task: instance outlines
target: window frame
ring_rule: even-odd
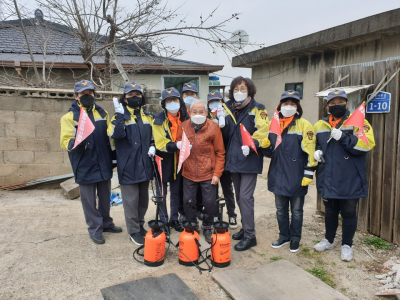
[[[285,90],[284,91],[290,90],[287,87],[287,85],[294,85],[294,89],[293,90],[297,91],[296,86],[301,84],[302,86],[302,91],[301,95],[299,92],[300,96],[300,99],[303,99],[304,91],[304,82],[288,82],[290,83],[285,83],[285,88],[284,86]]]
[[[166,87],[165,88],[165,83],[164,78],[173,77],[186,77],[190,78],[197,77],[199,83],[197,87],[198,89],[198,98],[201,99],[200,97],[201,89],[201,75],[161,75],[161,86],[163,91]]]

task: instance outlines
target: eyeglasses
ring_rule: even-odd
[[[235,87],[233,91],[235,93],[240,91],[241,92],[247,92],[247,87],[243,86],[242,85],[239,89],[239,87]]]

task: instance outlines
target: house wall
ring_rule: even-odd
[[[25,90],[21,88],[0,88],[0,186],[20,183],[51,176],[72,173],[67,151],[60,148],[60,119],[69,109],[73,100],[73,90],[62,91],[47,90],[31,89],[26,96],[21,96],[20,92]],[[113,93],[100,93],[95,102],[112,114],[113,106],[111,99]]]
[[[314,124],[318,119],[318,98],[314,97],[314,94],[319,91],[319,76],[322,69],[334,66],[360,63],[381,60],[392,57],[400,56],[400,34],[388,36],[381,39],[341,48],[317,54],[308,54],[276,62],[266,63],[252,67],[252,76],[257,88],[256,100],[266,105],[269,115],[272,115],[275,108],[278,105],[280,97],[285,88],[285,83],[303,82],[304,86],[303,97],[301,103],[304,113],[303,117]],[[342,74],[343,77],[348,74]]]
[[[130,80],[152,88],[153,89],[162,91],[164,89],[169,87],[163,87],[163,77],[166,77],[170,75],[150,74],[137,74],[133,75],[128,76]],[[193,77],[197,76],[200,77],[199,95],[201,99],[206,100],[209,89],[209,84],[208,75],[179,75],[179,77]],[[122,92],[125,83],[119,75],[113,76],[113,85],[112,90]],[[159,100],[152,100],[157,102]]]

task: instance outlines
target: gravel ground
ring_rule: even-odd
[[[200,299],[231,299],[221,287],[213,281],[211,274],[205,272],[201,274],[193,267],[185,267],[178,264],[178,251],[171,246],[163,266],[151,268],[138,263],[132,257],[132,253],[138,247],[130,241],[126,230],[122,205],[112,207],[111,214],[117,226],[122,226],[124,231],[118,234],[104,233],[106,241],[105,245],[96,245],[89,238],[79,200],[65,200],[60,189],[38,190],[0,191],[0,217],[3,229],[0,239],[0,299],[102,299],[100,289],[113,285],[133,280],[172,273],[176,273]],[[374,296],[380,286],[379,281],[373,276],[387,272],[382,263],[394,256],[400,257],[400,252],[394,244],[390,250],[377,250],[362,242],[370,235],[360,232],[356,233],[354,249],[354,261],[347,263],[340,261],[340,245],[324,253],[318,253],[313,250],[313,245],[324,236],[323,218],[316,215],[316,192],[315,185],[311,185],[305,204],[303,236],[299,253],[290,253],[288,246],[273,250],[270,245],[278,236],[278,232],[273,195],[267,190],[267,167],[265,173],[259,176],[255,194],[256,204],[256,225],[258,245],[250,250],[243,252],[232,251],[231,264],[230,268],[253,268],[280,258],[286,259],[305,269],[323,268],[337,289],[351,299],[379,299]],[[147,221],[154,218],[155,206],[150,202]],[[170,239],[176,244],[180,235],[173,230]],[[207,244],[201,236],[203,248]],[[214,268],[212,272],[217,272],[222,270]],[[337,239],[340,243],[340,231]],[[233,240],[232,247],[237,242]],[[366,248],[373,258],[365,250]]]

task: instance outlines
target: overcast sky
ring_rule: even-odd
[[[338,0],[334,1],[308,0],[234,0],[190,0],[184,1],[172,0],[168,2],[173,8],[181,3],[185,3],[179,12],[184,15],[188,14],[188,19],[198,20],[200,14],[206,15],[219,5],[219,8],[215,14],[214,18],[225,19],[235,12],[240,12],[239,20],[230,23],[227,29],[231,31],[238,29],[243,29],[249,34],[251,42],[263,43],[267,46],[276,44],[312,33],[373,15],[400,7],[400,0],[385,0],[381,1],[371,0]],[[205,45],[201,47],[184,38],[174,38],[174,42],[187,51],[179,58],[205,63],[226,66],[217,74],[233,77],[240,75],[245,76],[251,76],[251,69],[245,68],[231,68],[231,62],[221,50],[214,55],[211,49]],[[221,84],[229,84],[232,79],[221,77]],[[245,52],[250,52],[254,50],[250,45],[244,48]]]
[[[217,20],[225,20],[234,13],[241,13],[239,20],[231,21],[225,29],[232,32],[238,29],[245,30],[249,35],[251,42],[263,44],[269,46],[319,31],[400,7],[400,0],[337,0],[333,1],[321,0],[212,0],[169,0],[168,4],[173,10],[180,6],[178,13],[182,16],[186,16],[187,24],[196,24],[200,15],[206,16],[218,6],[219,7],[211,21],[214,25]],[[231,68],[232,53],[229,57],[221,50],[214,54],[212,49],[205,43],[198,45],[189,38],[175,37],[168,39],[171,45],[178,46],[186,51],[184,55],[178,58],[204,63],[218,65],[224,65],[224,69],[218,72],[222,84],[230,84],[231,78],[239,75],[251,77],[251,68]],[[130,0],[119,0],[120,5],[125,7],[128,12],[131,5],[135,5],[136,1]],[[33,10],[38,7],[33,1],[25,0],[19,0]],[[243,51],[250,52],[257,49],[251,46],[246,46]],[[166,0],[160,2],[166,4]]]

